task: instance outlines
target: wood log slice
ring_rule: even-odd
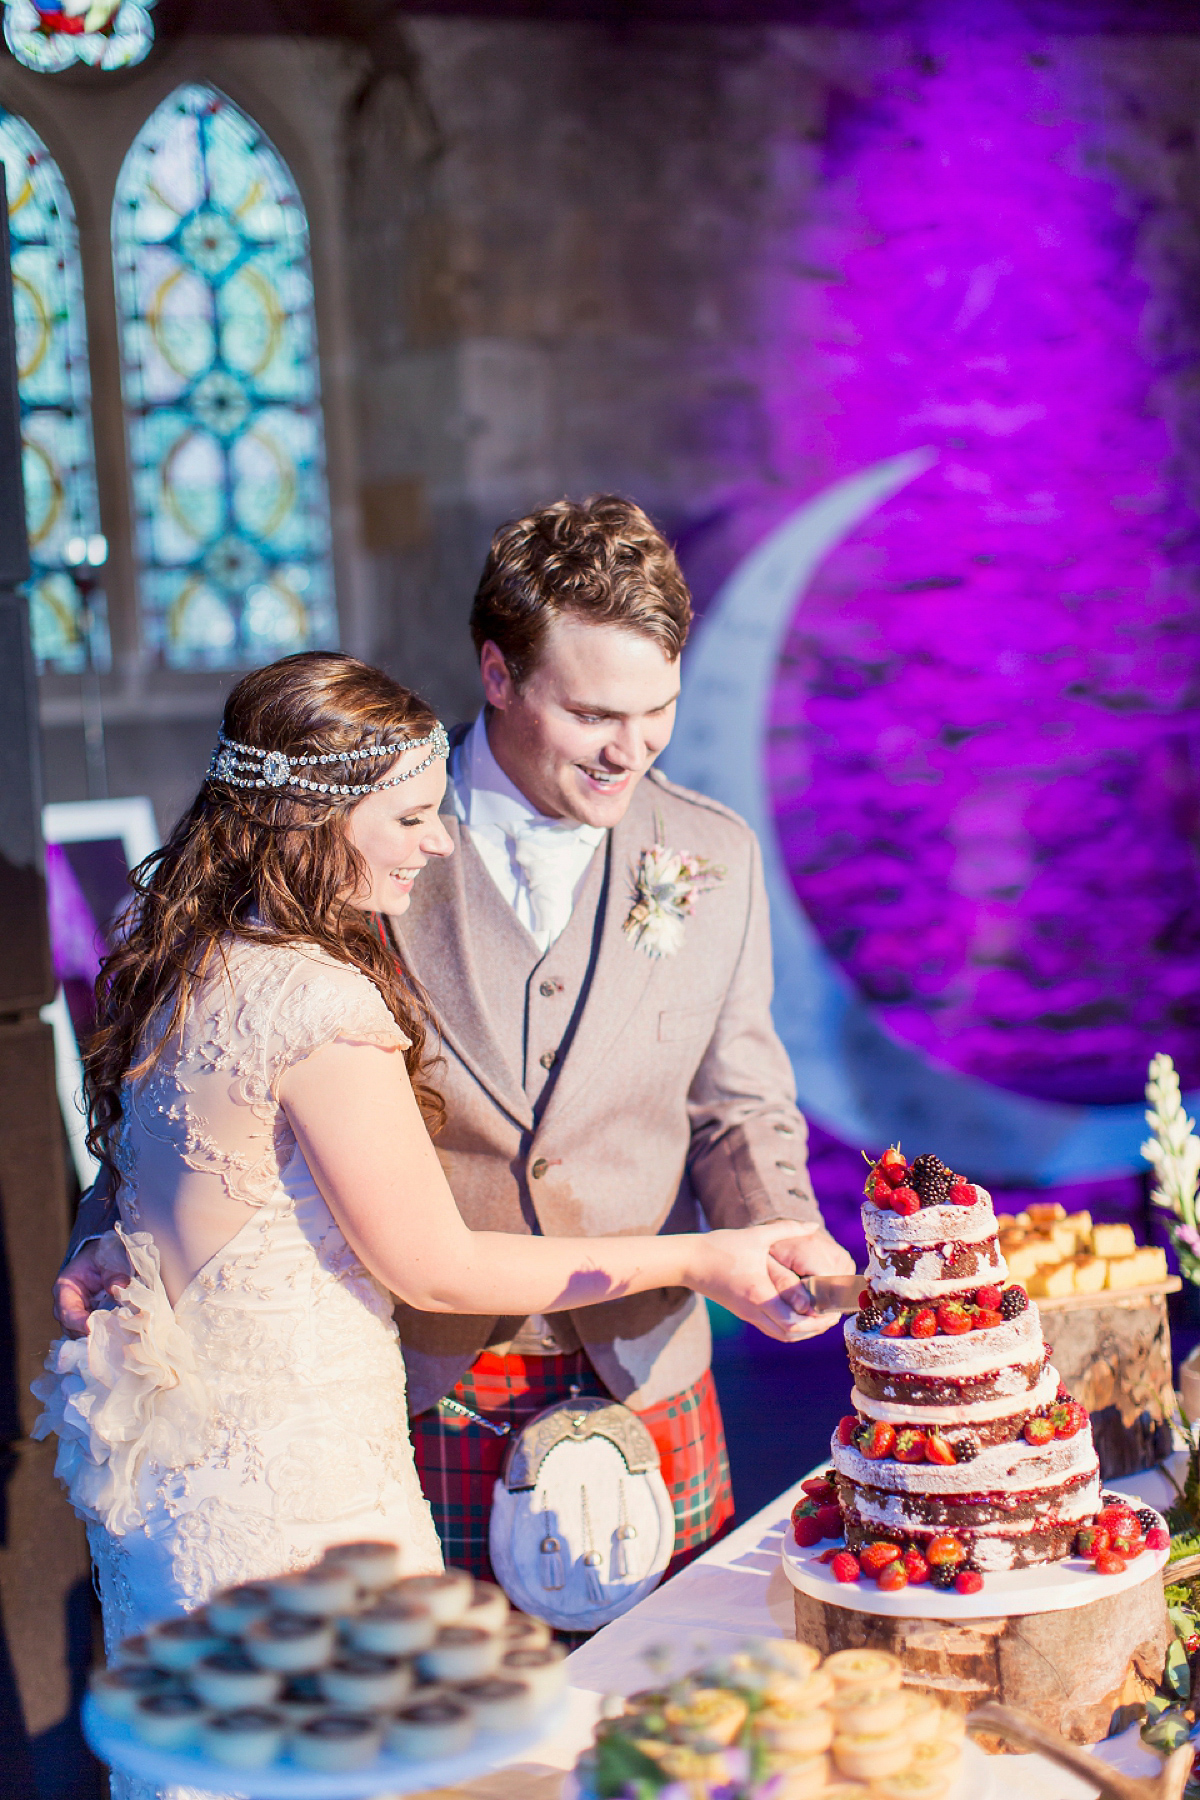
[[[1023,1710],[1076,1744],[1091,1744],[1105,1737],[1116,1711],[1151,1696],[1162,1676],[1170,1634],[1161,1581],[1157,1577],[1068,1611],[955,1621],[890,1617],[864,1613],[794,1591],[797,1639],[826,1655],[840,1649],[871,1646],[899,1656],[909,1685],[928,1691],[945,1704],[965,1713],[990,1700]],[[994,1753],[1013,1748],[1000,1739],[979,1738],[984,1748]]]
[[[1102,1478],[1106,1483],[1151,1467],[1172,1449],[1171,1421],[1176,1410],[1166,1292],[1179,1284],[1176,1279],[1153,1290],[1102,1292],[1093,1296],[1076,1296],[1060,1301],[1038,1300],[1044,1337],[1052,1351],[1052,1360],[1069,1392],[1088,1409]]]

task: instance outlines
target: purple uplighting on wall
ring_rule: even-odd
[[[1180,432],[1167,397],[1172,352],[1157,268],[1147,251],[1147,206],[1098,132],[1084,53],[1065,67],[1051,49],[1018,35],[981,40],[946,33],[866,99],[848,100],[828,131],[825,222],[804,253],[835,272],[821,292],[827,407],[819,423],[831,480],[922,443],[938,450],[938,464],[856,531],[826,562],[795,617],[774,694],[770,772],[782,845],[795,888],[821,936],[894,1033],[958,1068],[1025,1094],[1114,1103],[1139,1097],[1151,1053],[1169,1049],[1188,1084],[1200,1083],[1200,685],[1199,537],[1183,496]],[[777,420],[783,437],[814,431],[812,415]]]

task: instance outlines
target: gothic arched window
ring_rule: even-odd
[[[32,568],[29,589],[34,650],[40,666],[69,671],[82,669],[89,656],[96,667],[108,667],[110,652],[102,598],[93,594],[88,642],[84,640],[78,589],[68,566],[67,546],[99,533],[83,289],[74,211],[63,177],[41,140],[22,119],[0,108],[0,152],[5,170],[10,231],[27,524]]]
[[[168,667],[236,667],[336,641],[315,317],[305,209],[286,165],[256,124],[213,87],[191,84],[179,88],[148,118],[125,159],[114,202],[114,246],[135,515],[143,641]]]

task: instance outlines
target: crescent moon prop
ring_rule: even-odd
[[[765,733],[772,679],[788,625],[819,563],[856,525],[936,462],[936,451],[924,447],[880,462],[829,487],[794,512],[739,564],[715,598],[687,658],[676,729],[663,765],[671,779],[718,799],[745,818],[759,837],[770,904],[776,976],[775,1024],[792,1060],[801,1107],[840,1140],[872,1150],[892,1141],[934,1145],[950,1163],[1011,1186],[1042,1186],[1141,1172],[1145,1121],[1142,1105],[1077,1107],[1022,1097],[957,1072],[888,1033],[823,946],[792,888],[780,851],[766,781]],[[1200,1095],[1190,1095],[1187,1106],[1195,1112]]]

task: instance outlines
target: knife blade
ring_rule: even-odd
[[[859,1295],[864,1287],[865,1277],[857,1272],[847,1275],[825,1276],[818,1275],[801,1278],[796,1285],[800,1292],[805,1295],[813,1312],[831,1312],[844,1313],[858,1311]]]

